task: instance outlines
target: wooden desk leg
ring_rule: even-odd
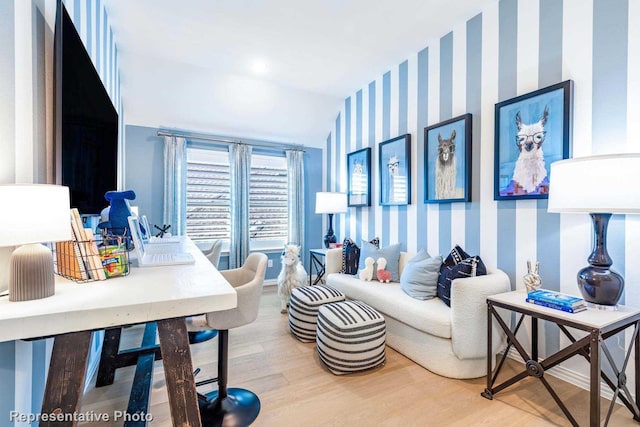
[[[189,345],[188,335],[184,318],[157,320],[158,331],[168,395],[173,426],[194,427],[201,427],[201,423]]]
[[[79,412],[81,398],[83,391],[89,350],[91,342],[91,331],[84,331],[60,335],[55,337],[42,407],[42,414],[62,414],[72,419],[63,421],[49,420],[40,422],[40,427],[55,426],[75,426],[77,423],[73,414]]]
[[[590,354],[590,427],[596,427],[600,425],[600,394],[601,390],[600,383],[601,364],[600,357],[600,340],[602,339],[599,330],[595,329],[591,331]]]
[[[116,363],[119,349],[122,328],[120,327],[110,329],[106,329],[104,334],[103,343],[96,381],[96,388],[113,384],[117,365]]]

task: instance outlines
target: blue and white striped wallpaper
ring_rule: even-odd
[[[604,153],[640,152],[640,139],[629,124],[640,118],[640,3],[626,0],[500,0],[486,6],[480,14],[456,25],[439,39],[425,40],[425,48],[363,87],[346,99],[327,140],[326,155],[327,172],[325,185],[328,191],[346,191],[346,154],[364,147],[372,147],[372,207],[351,208],[347,214],[336,216],[336,227],[338,238],[370,239],[379,235],[384,246],[401,241],[404,250],[414,252],[424,247],[432,254],[446,255],[456,243],[472,254],[480,254],[490,268],[500,268],[510,276],[513,288],[521,288],[527,260],[540,260],[544,288],[577,294],[576,271],[586,265],[591,248],[591,225],[588,215],[546,213],[547,200],[493,201],[495,103],[568,79],[574,80],[573,157]],[[472,143],[472,203],[424,204],[424,142],[423,129],[427,126],[466,113],[473,114]],[[412,136],[412,205],[399,207],[379,207],[378,143],[408,132]],[[631,260],[640,254],[640,217],[615,215],[610,223],[608,245],[615,269],[625,275],[627,286],[621,303],[640,307],[640,264]],[[546,328],[541,352],[551,355],[564,341],[554,328]],[[569,364],[580,376],[585,369]],[[629,340],[620,336],[617,348]]]
[[[43,183],[47,181],[46,162],[48,133],[51,129],[52,117],[53,24],[55,20],[55,1],[21,0],[0,1],[0,21],[4,24],[0,41],[0,70],[5,71],[0,88],[0,110],[3,114],[0,124],[3,137],[0,146],[4,155],[0,163],[0,183],[29,182]],[[25,426],[29,423],[9,423],[9,413],[14,410],[24,413],[36,413],[40,410],[52,344],[52,340],[0,342],[0,426]],[[65,4],[120,116],[120,136],[123,135],[123,112],[120,91],[120,83],[117,48],[102,0],[66,0]],[[4,272],[9,252],[0,250],[0,273]],[[5,287],[6,274],[0,274],[0,287]],[[95,342],[92,351],[96,352],[98,348]]]

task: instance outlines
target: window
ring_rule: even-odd
[[[227,151],[189,147],[187,151],[187,233],[195,242],[211,242],[216,239],[229,240],[230,230],[230,207],[229,155]],[[288,191],[286,157],[252,153],[251,157],[249,210],[251,250],[283,247],[288,238]]]
[[[186,232],[196,242],[211,242],[218,239],[228,240],[230,232],[230,210],[229,159],[228,152],[205,149],[187,148],[187,209]]]
[[[257,154],[252,154],[250,185],[250,229],[251,249],[282,247],[288,241],[288,188],[286,158]]]

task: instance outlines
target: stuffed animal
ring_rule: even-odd
[[[286,313],[292,290],[303,285],[307,279],[307,272],[299,261],[299,254],[300,248],[296,245],[286,245],[281,258],[282,262],[282,268],[277,279],[278,291],[278,295],[281,301],[281,313]]]
[[[384,283],[384,282],[388,283],[392,280],[391,272],[385,269],[387,262],[385,258],[381,257],[377,259],[377,277],[379,282]]]
[[[374,267],[374,259],[371,257],[367,257],[365,260],[365,267],[364,269],[360,271],[359,276],[360,280],[369,281],[371,281],[373,277]]]
[[[105,199],[110,202],[110,205],[108,213],[108,221],[101,222],[98,226],[99,228],[104,229],[110,234],[122,236],[127,236],[131,234],[128,231],[128,217],[132,215],[132,212],[128,200],[135,200],[136,196],[135,192],[133,190],[121,191],[123,192],[113,191],[109,191],[105,193]]]

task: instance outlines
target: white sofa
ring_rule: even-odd
[[[508,276],[500,270],[494,270],[483,276],[453,280],[451,292],[451,308],[437,298],[422,301],[411,297],[402,290],[399,282],[381,283],[376,281],[366,282],[355,276],[342,274],[342,248],[328,250],[325,260],[326,283],[344,293],[348,299],[361,300],[377,310],[385,317],[387,330],[387,345],[434,373],[451,378],[475,378],[485,376],[487,371],[487,315],[486,296],[511,290]],[[504,336],[494,324],[493,333],[492,366],[495,364],[495,355],[502,347],[502,340],[496,338]],[[400,256],[399,269],[401,274],[405,263],[414,256],[403,251]]]

